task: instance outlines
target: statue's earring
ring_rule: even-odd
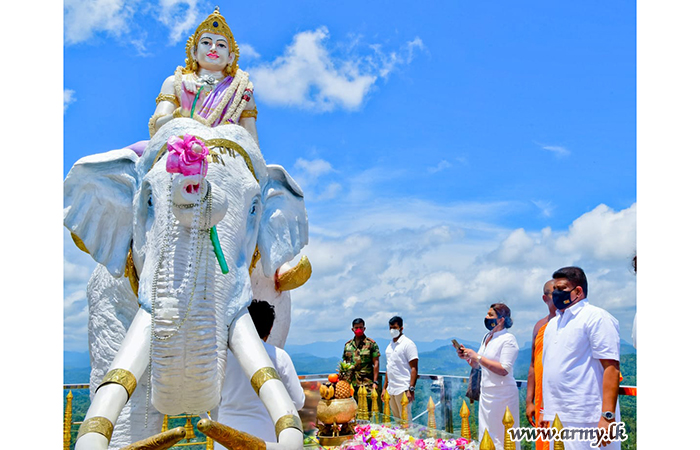
[[[196,72],[198,69],[198,64],[196,60],[193,60],[192,64],[192,68],[193,72]]]

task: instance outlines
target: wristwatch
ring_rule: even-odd
[[[481,363],[482,355],[477,355],[477,360],[480,365]]]
[[[410,386],[408,390],[410,391],[408,392],[413,392],[415,391],[415,387],[414,386]]]
[[[374,380],[376,381],[371,382],[374,384],[378,386],[379,385],[378,381]]]
[[[608,421],[613,421],[615,418],[615,413],[610,411],[607,411],[602,413],[602,418],[603,418]]]

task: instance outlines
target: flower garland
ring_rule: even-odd
[[[351,441],[346,442],[341,448],[343,450],[453,450],[477,450],[478,446],[475,442],[465,438],[449,439],[433,438],[417,439],[410,435],[407,431],[382,425],[370,424],[362,426],[355,427],[355,438]]]

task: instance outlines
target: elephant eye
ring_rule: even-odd
[[[250,215],[255,215],[255,214],[257,210],[257,208],[256,204],[253,204],[251,207],[250,211]]]
[[[153,196],[149,195],[148,199],[148,203],[147,201],[149,207],[152,207],[153,206],[152,197]]]

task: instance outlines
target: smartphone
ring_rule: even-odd
[[[460,344],[454,339],[451,340],[453,346],[458,350],[461,348],[461,344]]]

